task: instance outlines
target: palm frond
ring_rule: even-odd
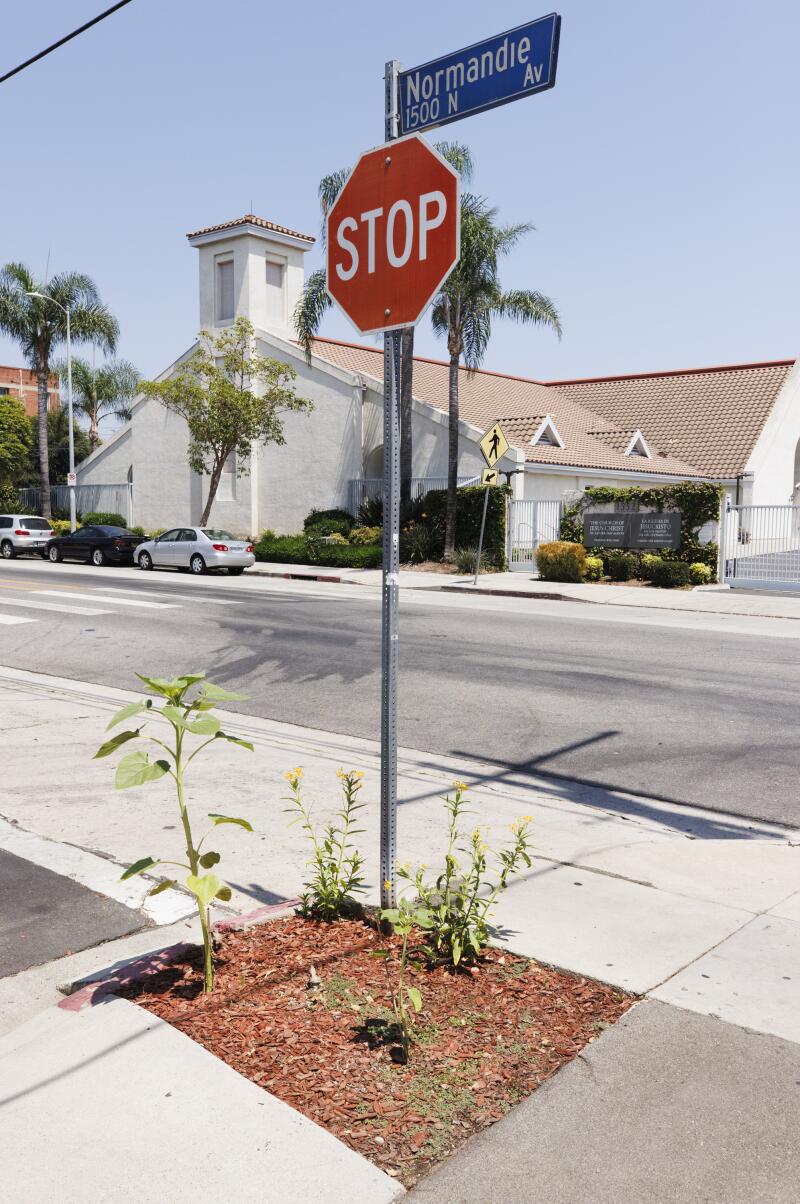
[[[321,224],[321,245],[325,247],[327,234],[327,216],[334,203],[345,184],[350,174],[350,169],[340,168],[321,178],[318,187],[318,195],[322,217]]]
[[[512,290],[498,294],[492,307],[498,316],[510,318],[524,324],[546,326],[553,330],[560,339],[562,335],[562,326],[558,311],[552,299],[535,290]]]
[[[313,342],[319,330],[323,316],[332,303],[326,288],[326,273],[324,269],[317,269],[308,276],[303,292],[294,309],[293,322],[300,344],[303,349],[307,364],[311,363],[311,353]]]
[[[474,173],[474,160],[470,148],[464,144],[443,140],[435,143],[435,148],[460,175],[463,183],[469,183]]]

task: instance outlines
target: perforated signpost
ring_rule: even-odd
[[[385,69],[384,145],[362,154],[327,217],[327,291],[361,334],[384,332],[384,419],[380,875],[382,907],[396,906],[397,719],[400,465],[400,349],[403,329],[416,324],[458,261],[460,246],[460,179],[443,157],[412,130],[432,127],[554,86],[561,18],[554,14],[401,75],[400,63],[390,60]],[[419,92],[424,101],[438,100],[401,117],[401,78],[407,101]],[[439,94],[442,88],[451,90],[443,105]],[[487,462],[491,468],[502,455],[501,451]]]

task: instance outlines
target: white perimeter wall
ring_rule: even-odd
[[[797,446],[800,439],[800,358],[789,373],[747,464],[747,471],[753,473],[752,489],[746,489],[741,499],[745,504],[788,504],[797,498],[794,487],[800,477],[795,475]]]

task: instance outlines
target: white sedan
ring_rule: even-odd
[[[231,575],[239,575],[255,563],[254,549],[252,544],[245,540],[237,538],[226,531],[212,528],[186,527],[172,529],[155,538],[140,544],[136,551],[136,560],[140,568],[144,570],[161,567],[169,567],[202,575],[209,570],[224,569]]]

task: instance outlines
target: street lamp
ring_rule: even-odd
[[[68,388],[68,408],[69,470],[70,477],[74,479],[75,469],[73,421],[72,367],[71,356],[71,343],[70,310],[68,306],[64,305],[51,296],[37,291],[28,291],[26,295],[49,301],[58,307],[66,314],[67,332],[67,366]],[[69,503],[71,532],[75,531],[77,526],[76,515],[75,488],[73,483],[69,483]]]

